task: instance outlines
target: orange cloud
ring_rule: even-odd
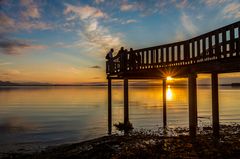
[[[100,18],[107,17],[107,15],[100,10],[96,8],[89,6],[88,5],[83,7],[79,6],[75,6],[70,4],[66,4],[66,10],[65,8],[64,13],[65,15],[71,13],[77,14],[80,19],[82,20],[90,18]]]

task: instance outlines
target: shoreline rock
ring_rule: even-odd
[[[200,130],[195,139],[187,135],[183,135],[189,130],[179,129],[175,129],[177,136],[163,136],[158,133],[154,133],[147,131],[139,131],[131,133],[128,135],[116,135],[106,136],[83,142],[49,147],[43,151],[30,154],[18,153],[12,153],[4,154],[1,158],[32,158],[39,159],[43,158],[52,159],[72,159],[76,158],[85,159],[96,159],[100,158],[109,159],[122,159],[129,158],[133,159],[150,158],[202,158],[231,158],[233,159],[240,158],[240,125],[233,125],[231,126],[221,126],[220,138],[216,139],[211,133],[211,128],[207,127]]]

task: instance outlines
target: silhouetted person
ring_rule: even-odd
[[[123,53],[124,69],[125,70],[127,70],[129,64],[128,57],[127,55],[128,51],[126,48]]]
[[[116,56],[122,57],[121,56],[121,55],[124,51],[124,47],[121,47]]]
[[[137,57],[136,53],[134,52],[132,48],[130,48],[129,55],[129,64],[132,70],[135,69],[136,69]]]
[[[115,55],[119,57],[120,67],[121,71],[125,70],[124,69],[124,47],[121,47],[120,50],[119,50],[117,55]]]
[[[107,52],[106,58],[108,61],[108,70],[110,73],[113,72],[113,54],[114,50],[112,47],[108,53]]]

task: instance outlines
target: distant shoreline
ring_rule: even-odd
[[[57,84],[41,85],[31,85],[21,84],[17,84],[15,85],[0,85],[0,87],[87,87],[85,86],[92,87],[105,87],[109,86],[107,84],[97,85],[90,85],[92,84],[86,85],[77,85],[61,84]],[[138,85],[139,84],[133,84],[131,85],[130,83],[130,86],[142,87],[157,86],[163,86],[160,84],[145,84],[147,85],[142,84]],[[226,86],[230,87],[228,86],[235,87],[240,87],[240,84],[221,84],[218,86]],[[169,84],[172,86],[187,86],[187,84]],[[196,86],[211,86],[211,84],[199,84]],[[113,86],[124,86],[120,84],[115,84],[115,85],[113,83],[112,87]]]
[[[16,86],[25,87],[60,87],[75,87],[94,86],[92,87],[96,86],[103,87],[108,86],[107,83],[98,83],[74,84],[60,84],[42,83],[30,83],[32,82],[26,83],[16,83],[8,81],[0,81],[0,87],[18,87]],[[142,87],[151,86],[162,86],[162,84],[158,83],[129,83],[130,86],[144,86]],[[225,86],[240,87],[240,83],[232,83],[228,84],[221,84],[218,86]],[[183,83],[172,83],[168,85],[175,86],[187,86],[187,84]],[[211,86],[211,84],[198,84],[198,86]],[[122,86],[122,84],[118,83],[116,83],[111,86]]]

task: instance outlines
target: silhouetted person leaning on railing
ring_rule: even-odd
[[[119,51],[118,52],[117,56],[119,56],[120,68],[121,71],[124,71],[125,70],[124,66],[125,68],[125,59],[124,55],[125,57],[125,52],[124,47],[121,47]]]
[[[141,55],[139,53],[135,53],[136,57],[136,64],[137,62],[136,67],[138,69],[140,69],[141,63]]]
[[[124,51],[124,47],[121,47],[116,56],[121,56],[122,55]]]
[[[137,66],[138,58],[136,54],[133,50],[134,49],[130,48],[129,55],[129,62],[130,68],[131,70],[135,70]]]
[[[123,71],[129,70],[128,69],[129,65],[128,56],[128,51],[129,50],[125,49],[122,54],[123,60]]]
[[[107,72],[111,72],[110,73],[114,72],[113,68],[114,69],[113,54],[114,50],[112,47],[109,52],[107,54],[105,58],[109,61],[107,61],[108,63],[107,68]]]

